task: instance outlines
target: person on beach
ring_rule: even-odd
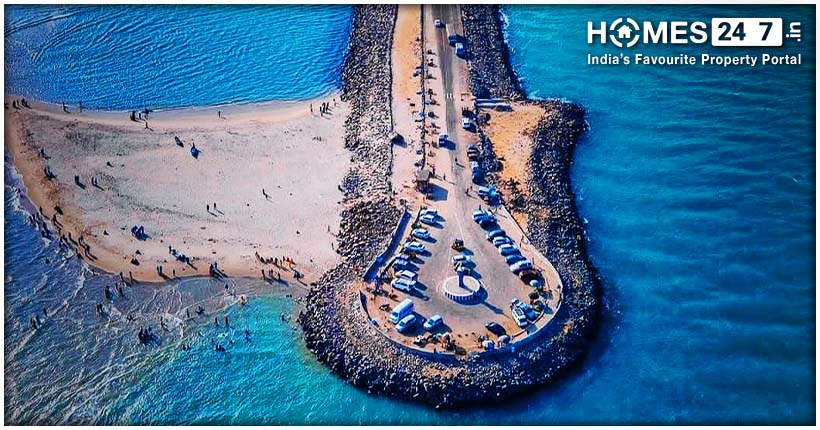
[[[218,110],[218,117],[221,118],[222,118],[221,110]]]
[[[218,327],[219,325],[218,321],[218,317],[214,317],[215,326]]]

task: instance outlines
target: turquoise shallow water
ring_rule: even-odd
[[[604,277],[606,310],[600,339],[582,367],[558,383],[506,404],[440,413],[419,405],[370,396],[339,381],[306,350],[291,319],[295,304],[280,289],[243,307],[213,312],[221,319],[229,315],[233,328],[213,328],[210,316],[189,323],[182,332],[162,332],[163,346],[151,350],[137,347],[132,325],[121,317],[128,312],[157,327],[157,315],[181,317],[176,307],[212,290],[211,302],[222,303],[220,287],[207,280],[191,280],[163,287],[141,289],[112,304],[120,318],[108,323],[94,316],[93,307],[110,277],[93,274],[79,262],[61,255],[26,224],[13,189],[16,180],[7,167],[5,178],[5,417],[7,423],[383,424],[740,423],[811,423],[815,419],[814,362],[814,211],[815,205],[814,38],[808,31],[802,48],[804,68],[732,69],[597,68],[586,65],[585,27],[587,19],[610,19],[626,14],[639,18],[771,15],[803,20],[805,28],[814,28],[813,8],[732,8],[617,6],[597,8],[578,6],[506,7],[514,64],[530,93],[540,97],[564,96],[587,106],[591,130],[580,145],[572,172],[582,217],[589,219],[590,255]],[[186,91],[157,91],[163,83],[137,79],[127,91],[104,87],[101,96],[71,80],[54,84],[40,62],[49,57],[55,69],[60,57],[47,51],[34,61],[6,57],[6,64],[20,64],[19,92],[57,102],[75,93],[105,109],[148,104],[167,107],[312,96],[335,87],[339,70],[311,60],[298,73],[308,76],[328,74],[324,84],[298,90],[299,96],[279,92],[295,81],[262,69],[291,67],[295,62],[283,55],[264,62],[250,52],[232,57],[234,43],[211,45],[213,61],[238,84],[212,85],[196,76],[186,81],[184,67],[170,70],[162,79],[187,85]],[[72,28],[74,34],[56,48],[82,59],[86,39],[101,40],[92,52],[114,51],[118,36],[96,34],[112,26],[142,35],[151,22],[169,22],[147,7],[112,15],[107,25],[69,7],[63,20],[50,20],[10,33],[7,21],[6,46],[28,32],[49,41],[49,27]],[[233,25],[246,36],[268,30],[267,19],[277,19],[280,42],[297,35],[302,18],[340,29],[349,28],[350,9],[284,9],[302,17],[289,20],[281,8],[258,8]],[[226,22],[243,10],[228,7],[196,12],[196,20],[175,9],[176,21],[190,24],[166,31],[176,35],[173,42],[145,46],[144,64],[154,64],[151,55],[192,48],[190,41],[212,37],[205,22]],[[40,333],[27,330],[27,320],[45,305],[52,316]],[[103,56],[97,67],[82,65],[100,79],[119,66]],[[209,339],[231,344],[226,355],[213,352]],[[340,65],[343,51],[335,51],[327,63]],[[180,341],[192,343],[191,352],[178,350]],[[238,288],[253,281],[232,280]],[[130,17],[144,24],[125,25]],[[253,341],[243,340],[246,327]]]

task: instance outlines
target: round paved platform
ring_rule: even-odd
[[[459,276],[453,276],[445,280],[442,290],[446,297],[458,303],[468,303],[476,301],[480,298],[482,287],[480,281],[470,276],[464,276],[464,286],[459,285]]]

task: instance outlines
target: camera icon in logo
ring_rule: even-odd
[[[626,18],[625,23],[623,18],[619,18],[612,22],[609,29],[610,31],[609,37],[613,44],[620,48],[625,47],[631,47],[637,44],[640,38],[640,28],[637,22],[631,18]]]

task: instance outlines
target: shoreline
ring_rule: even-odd
[[[299,318],[308,347],[320,361],[345,380],[372,393],[380,393],[426,403],[437,408],[473,405],[518,393],[556,378],[583,357],[594,331],[597,308],[597,277],[583,250],[583,241],[568,175],[573,146],[585,128],[582,108],[574,104],[551,100],[545,107],[554,112],[550,117],[540,120],[529,165],[542,161],[554,174],[550,177],[557,185],[528,183],[532,187],[544,186],[549,198],[542,201],[554,212],[552,217],[531,220],[527,228],[529,234],[543,221],[551,236],[535,235],[535,244],[552,260],[557,259],[556,267],[565,285],[565,297],[549,325],[517,346],[515,352],[483,355],[466,360],[447,355],[433,356],[408,349],[381,335],[366,318],[358,286],[362,283],[363,269],[390,240],[390,227],[398,215],[398,207],[382,197],[377,200],[357,200],[361,210],[342,216],[348,226],[355,225],[357,229],[341,230],[340,241],[355,240],[360,231],[367,232],[369,251],[343,253],[344,263],[329,271],[307,295],[305,308]],[[470,84],[474,95],[493,94],[493,82],[502,81],[501,96],[522,96],[511,74],[511,67],[498,45],[476,43],[476,36],[490,30],[490,40],[504,40],[499,25],[482,26],[481,22],[499,22],[498,8],[478,7],[472,11],[479,19],[472,21],[462,19],[475,56],[483,58],[478,69],[470,67]],[[383,25],[396,19],[396,9],[357,6],[354,15],[354,30],[351,36],[351,56],[362,55],[349,63],[366,67],[385,62],[385,54],[373,55],[373,51],[386,51],[388,64],[394,28],[374,30],[373,21]],[[347,120],[350,133],[347,139],[358,139],[359,125],[355,116]],[[373,92],[390,92],[391,82],[370,81],[371,88],[382,86]],[[355,49],[360,43],[374,47],[368,54]],[[355,84],[356,75],[345,73],[345,84]],[[482,142],[482,153],[487,147],[492,155],[492,143],[487,139]],[[356,31],[368,22],[367,32]],[[543,157],[549,150],[558,156]],[[492,76],[488,81],[475,76]],[[550,133],[557,124],[560,132]]]
[[[12,97],[6,97],[6,137],[5,152],[13,168],[22,178],[21,196],[29,200],[35,211],[32,215],[42,233],[47,228],[54,240],[78,251],[76,255],[95,269],[114,274],[122,273],[127,280],[131,271],[135,280],[146,282],[162,282],[171,278],[210,275],[205,255],[218,254],[204,249],[179,252],[193,252],[193,265],[175,264],[172,257],[157,251],[146,258],[156,260],[158,265],[173,267],[163,274],[143,263],[137,267],[120,257],[132,245],[122,246],[127,237],[119,240],[121,244],[114,243],[111,236],[127,212],[120,212],[120,216],[99,216],[90,220],[83,209],[86,198],[72,198],[72,185],[58,182],[65,177],[58,169],[74,164],[83,170],[101,161],[95,154],[98,150],[85,151],[79,159],[76,154],[61,159],[63,165],[51,166],[53,162],[36,153],[35,147],[44,148],[66,137],[53,130],[85,130],[86,136],[115,135],[129,145],[105,158],[111,160],[118,156],[139,153],[143,139],[173,139],[172,135],[192,135],[220,141],[229,140],[246,145],[239,135],[258,135],[263,139],[271,132],[287,136],[293,128],[298,134],[300,121],[319,121],[321,116],[314,114],[315,120],[311,120],[308,113],[311,103],[318,112],[318,103],[339,98],[338,93],[332,93],[327,100],[318,99],[299,102],[267,102],[231,108],[218,114],[217,108],[191,108],[149,113],[150,132],[144,129],[146,123],[129,119],[129,112],[85,110],[81,113],[63,112],[61,106],[37,101],[28,101],[28,108],[17,105]],[[222,272],[228,276],[259,278],[261,270],[275,270],[274,283],[281,276],[282,280],[293,281],[297,270],[305,284],[315,281],[325,269],[313,265],[313,257],[292,249],[288,252],[296,261],[297,265],[265,265],[241,255],[232,255],[243,251],[234,244],[227,251],[229,255],[215,258]],[[138,171],[118,180],[104,170],[113,168],[111,161],[107,161],[108,167],[97,168],[98,181],[108,181],[98,188],[104,193],[115,193],[109,198],[129,199],[123,187],[146,173]],[[148,145],[144,150],[154,154],[156,162],[167,164],[170,149]],[[173,201],[152,199],[157,202],[144,208],[142,212],[167,212],[169,204],[177,206]],[[56,182],[40,179],[46,166],[59,174]],[[175,246],[201,241],[207,237],[194,235],[185,240],[174,240]],[[252,258],[255,248],[266,258],[271,252],[251,243],[247,248]],[[173,235],[178,228],[170,227],[174,220],[165,218],[166,233]],[[86,253],[76,239],[83,236],[93,253]],[[217,151],[230,156],[230,148],[204,147],[206,151]],[[73,238],[60,239],[60,230],[74,233]],[[141,192],[144,197],[153,192],[146,179],[147,190]],[[41,132],[41,142],[32,137],[34,132]],[[60,150],[50,147],[47,152],[51,156]],[[150,240],[137,248],[144,255],[143,246],[149,246]],[[188,218],[188,214],[179,214],[176,219]],[[97,190],[87,187],[88,177],[82,176],[88,190]],[[162,180],[172,186],[174,179]],[[43,129],[57,133],[49,136]],[[99,211],[100,201],[93,205]],[[142,263],[144,257],[134,255]],[[331,124],[323,124],[325,131]],[[204,163],[222,163],[217,160]]]

